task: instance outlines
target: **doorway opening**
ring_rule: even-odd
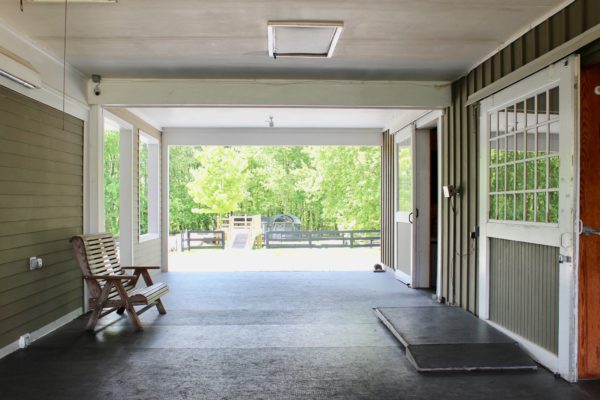
[[[369,271],[379,261],[380,233],[380,148],[376,146],[169,146],[169,271],[219,272],[258,271]]]

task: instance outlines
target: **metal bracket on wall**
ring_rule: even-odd
[[[583,226],[580,233],[586,236],[592,235],[596,235],[600,236],[600,231],[588,226]]]

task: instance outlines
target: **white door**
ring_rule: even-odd
[[[560,249],[560,258],[556,260],[558,285],[558,326],[557,355],[520,336],[512,335],[544,365],[569,380],[575,379],[576,361],[576,318],[574,250],[577,189],[575,183],[577,159],[576,134],[576,88],[579,66],[577,57],[570,57],[482,101],[480,111],[480,251],[479,274],[479,316],[486,320],[490,318],[490,266],[494,260],[490,259],[490,244],[494,239],[548,246]]]
[[[413,124],[395,134],[397,169],[396,192],[396,230],[395,273],[397,279],[416,288],[421,287],[429,287],[429,251],[430,239],[429,235],[430,181],[430,159],[429,136],[419,132]]]

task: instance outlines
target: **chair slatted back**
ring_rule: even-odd
[[[88,277],[93,275],[97,276],[112,275],[124,275],[125,273],[121,266],[118,254],[118,249],[112,233],[101,233],[95,234],[74,236],[71,241],[77,257],[83,276]],[[99,297],[105,281],[99,281],[88,279],[86,281],[90,290],[92,297]],[[126,290],[132,289],[133,285],[129,281],[123,282]],[[116,297],[116,289],[112,287],[109,297]]]

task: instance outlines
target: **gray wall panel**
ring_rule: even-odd
[[[71,312],[80,309],[82,304],[82,286],[79,269],[74,259],[69,242],[70,236],[83,233],[83,122],[54,109],[0,86],[0,348],[18,339],[20,335],[37,330]],[[44,267],[40,270],[28,271],[28,260],[30,256],[43,257]]]
[[[556,354],[558,350],[558,265],[559,248],[541,245],[521,243],[502,239],[490,239],[490,320],[503,326],[536,344]]]
[[[442,295],[448,303],[458,305],[477,314],[477,243],[470,238],[470,233],[477,226],[478,156],[477,108],[472,106],[466,107],[467,97],[595,26],[600,23],[600,0],[577,0],[539,25],[533,28],[472,70],[465,76],[453,83],[452,106],[446,109],[442,149],[442,185],[452,184],[461,187],[463,193],[456,200],[453,208],[445,198],[440,207],[442,225]]]

